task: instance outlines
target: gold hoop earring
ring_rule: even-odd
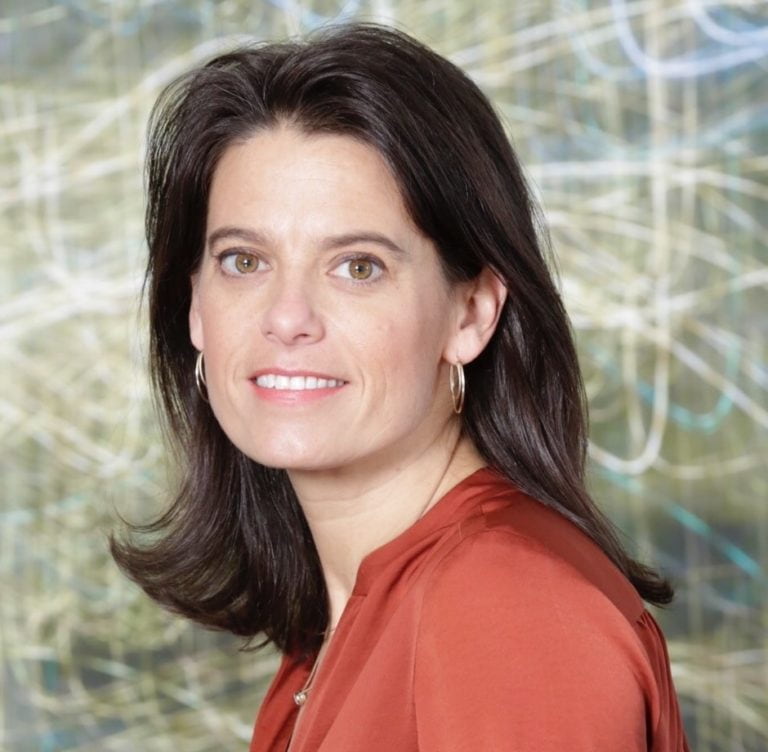
[[[465,397],[465,376],[463,366],[460,362],[450,364],[449,379],[449,383],[451,394],[453,401],[454,412],[459,415],[462,411]]]
[[[205,377],[203,358],[203,352],[199,350],[196,360],[194,372],[197,390],[200,396],[206,403],[209,402],[207,394],[207,385]]]

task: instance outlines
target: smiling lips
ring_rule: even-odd
[[[258,396],[267,401],[285,404],[295,404],[313,401],[336,393],[347,383],[343,380],[334,378],[324,374],[306,372],[300,373],[277,370],[271,371],[265,370],[253,375],[251,381]]]

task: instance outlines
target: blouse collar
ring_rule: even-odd
[[[451,488],[420,518],[412,525],[396,537],[368,554],[361,562],[352,595],[365,595],[379,575],[399,561],[416,555],[438,537],[445,528],[465,517],[469,508],[478,505],[479,499],[486,500],[490,488],[509,483],[502,476],[490,467],[485,466],[468,475]]]

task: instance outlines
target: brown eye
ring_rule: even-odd
[[[362,259],[355,259],[350,261],[348,267],[350,276],[354,279],[363,280],[369,279],[373,273],[373,265],[370,260]]]
[[[377,258],[364,255],[342,259],[334,269],[334,276],[338,276],[345,280],[363,284],[372,284],[380,280],[385,272],[385,266]]]
[[[254,271],[257,266],[257,262],[254,256],[244,253],[239,253],[235,255],[234,265],[238,272],[244,274]]]
[[[221,254],[218,259],[221,269],[226,275],[233,277],[242,276],[264,271],[264,264],[260,257],[250,252],[233,250]]]

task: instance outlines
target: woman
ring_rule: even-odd
[[[184,465],[180,487],[170,511],[144,530],[156,538],[144,546],[112,541],[116,561],[159,603],[204,625],[275,643],[285,656],[256,721],[251,751],[532,750],[537,752],[687,750],[662,635],[641,600],[663,605],[672,599],[670,584],[626,554],[584,488],[585,435],[582,386],[569,325],[537,238],[534,207],[515,157],[488,101],[458,68],[403,34],[367,24],[326,31],[308,42],[269,45],[222,55],[169,87],[155,109],[149,146],[148,266],[153,379]]]

